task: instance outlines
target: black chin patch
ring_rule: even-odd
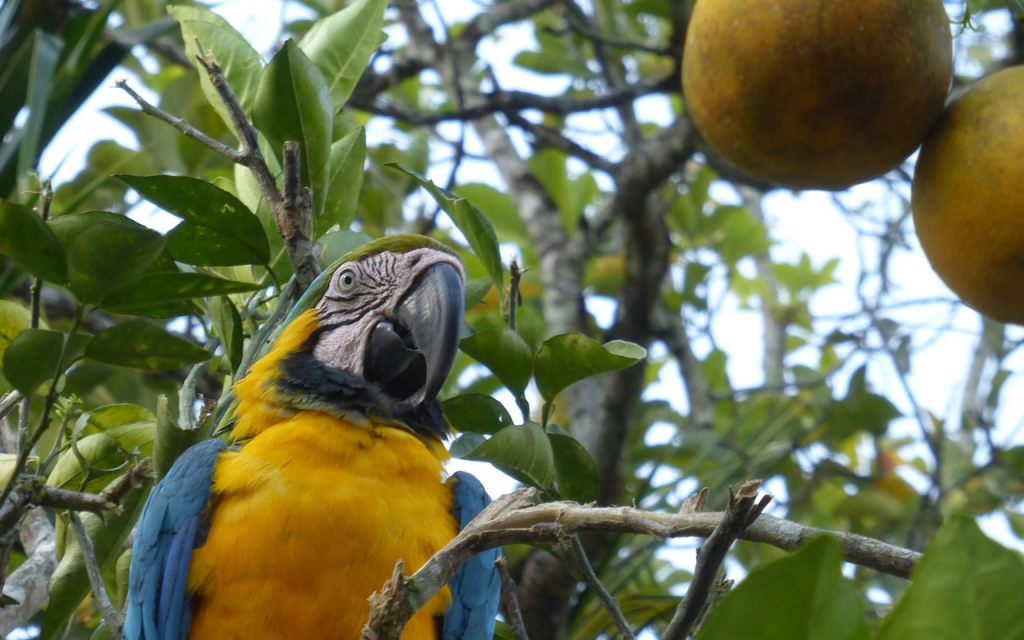
[[[367,381],[377,384],[382,391],[398,401],[406,400],[425,386],[427,374],[426,360],[410,341],[409,332],[387,321],[381,321],[373,331],[367,349],[364,367],[364,376]]]

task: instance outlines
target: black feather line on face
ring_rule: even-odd
[[[427,437],[444,440],[451,435],[451,430],[438,401],[409,408],[403,407],[375,385],[360,380],[347,371],[324,364],[315,357],[312,349],[322,328],[313,333],[301,349],[288,355],[281,363],[281,377],[278,381],[278,385],[285,395],[298,400],[288,403],[300,409],[320,410],[340,414],[350,410],[355,410],[401,423],[422,437]]]

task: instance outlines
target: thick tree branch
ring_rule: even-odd
[[[16,600],[18,604],[9,604],[0,608],[0,635],[4,636],[26,623],[41,610],[48,600],[48,583],[57,566],[54,532],[53,526],[42,509],[37,508],[29,512],[22,522],[20,530],[21,543],[28,557],[7,579],[2,593]]]
[[[570,536],[581,533],[627,533],[648,535],[663,538],[711,536],[728,515],[720,512],[661,513],[626,507],[598,507],[568,502],[537,503],[539,495],[535,489],[522,489],[497,499],[411,577],[406,580],[398,570],[381,592],[371,597],[371,614],[363,633],[363,639],[383,640],[399,636],[390,634],[403,627],[408,618],[442,588],[469,558],[484,550],[511,544],[561,544]],[[825,534],[834,536],[839,540],[846,561],[906,579],[920,557],[919,553],[856,534],[823,530],[762,514],[738,535],[739,539],[768,544],[784,550],[794,550],[811,537]],[[398,626],[394,616],[404,616]]]

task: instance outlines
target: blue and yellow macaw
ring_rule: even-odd
[[[425,237],[405,235],[374,241],[347,255],[317,279],[296,306],[268,351],[233,388],[238,400],[231,448],[219,440],[208,440],[187,450],[153,491],[139,522],[132,551],[124,640],[198,640],[357,639],[369,613],[368,597],[383,586],[400,558],[409,574],[419,568],[490,501],[475,477],[459,472],[443,483],[443,463],[449,458],[442,441],[450,431],[436,398],[456,355],[463,312],[464,271],[458,258],[444,246]],[[497,550],[477,556],[408,622],[403,639],[491,639],[500,586],[494,565]]]

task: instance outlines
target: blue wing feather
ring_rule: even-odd
[[[476,555],[463,565],[449,583],[453,604],[443,618],[442,640],[490,640],[493,635],[500,597],[500,578],[494,563],[500,555],[500,549],[492,549]],[[458,521],[461,530],[490,503],[490,499],[480,482],[471,474],[464,472],[456,472],[449,483],[453,494],[452,513]]]
[[[186,588],[191,556],[201,524],[203,510],[210,499],[213,468],[217,458],[226,446],[221,440],[207,440],[192,447],[182,454],[151,494],[144,508],[137,527],[131,560],[125,622],[122,636],[124,640],[186,640],[188,633],[190,609]]]

